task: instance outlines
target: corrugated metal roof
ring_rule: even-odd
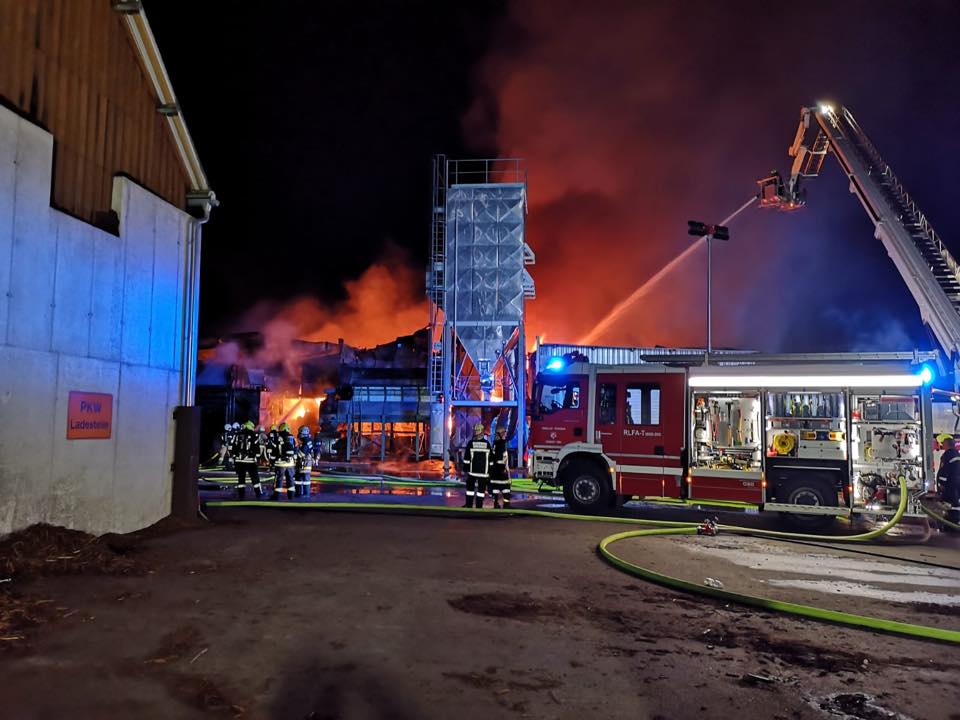
[[[702,348],[631,347],[577,345],[575,344],[541,344],[538,350],[538,370],[541,358],[559,357],[569,353],[576,352],[586,356],[592,364],[603,365],[619,365],[640,364],[647,362],[669,361],[675,359],[702,358],[707,352]],[[747,354],[751,351],[727,350],[713,350],[711,356]]]

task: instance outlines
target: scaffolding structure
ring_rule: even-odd
[[[428,360],[428,390],[431,400],[431,455],[443,457],[445,474],[449,472],[451,435],[457,427],[456,417],[476,419],[490,429],[493,424],[506,427],[520,454],[526,443],[526,383],[524,321],[526,300],[535,297],[534,283],[525,267],[534,263],[536,257],[525,241],[525,218],[527,210],[527,181],[524,163],[519,159],[451,160],[440,154],[434,158],[430,265],[427,272],[426,285],[429,304],[430,352]]]

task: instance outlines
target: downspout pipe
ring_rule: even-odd
[[[197,358],[201,252],[202,246],[202,227],[209,219],[212,208],[218,206],[219,202],[212,190],[187,194],[187,207],[200,207],[203,215],[192,219],[186,257],[186,297],[184,317],[184,325],[183,352],[181,368],[183,373],[180,388],[179,405],[192,407],[195,403]]]

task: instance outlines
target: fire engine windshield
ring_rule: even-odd
[[[555,381],[543,384],[539,387],[538,401],[539,413],[546,414],[565,409],[578,409],[580,404],[580,383],[574,382],[559,383]]]

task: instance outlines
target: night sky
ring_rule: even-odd
[[[428,241],[431,155],[526,157],[530,175],[529,241],[536,253],[537,300],[531,304],[528,335],[545,333],[548,340],[572,341],[589,330],[610,307],[686,246],[686,219],[718,220],[742,203],[770,168],[789,169],[788,147],[802,106],[823,98],[847,106],[956,252],[960,218],[953,173],[960,151],[960,53],[955,52],[960,5],[949,0],[920,2],[686,3],[580,2],[441,3],[405,2],[284,2],[248,7],[238,3],[149,1],[149,17],[210,182],[222,202],[204,233],[201,334],[256,328],[277,314],[315,316],[294,325],[303,336],[348,334],[355,323],[330,324],[332,316],[397,315],[397,322],[357,331],[359,342],[413,331],[422,305],[422,279]],[[821,178],[808,184],[808,208],[790,216],[751,210],[732,226],[733,241],[715,254],[715,335],[718,343],[773,350],[905,349],[930,345],[912,300],[831,158]],[[698,344],[703,342],[703,255],[699,255],[599,341],[611,343]],[[362,300],[389,281],[388,304]]]

